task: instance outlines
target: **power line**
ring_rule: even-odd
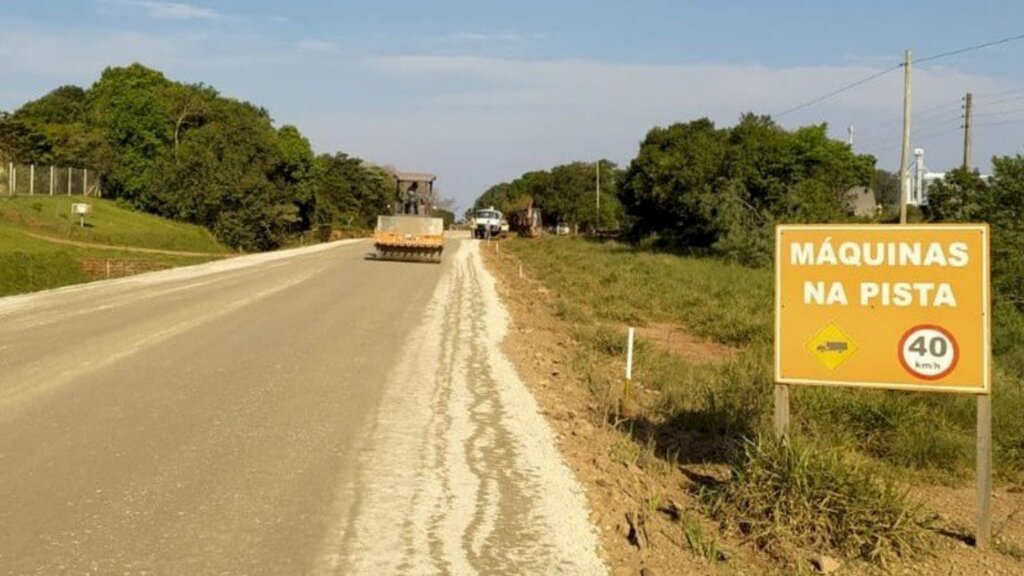
[[[1024,112],[1024,109],[1020,108],[1005,110],[991,111],[987,111],[975,113],[976,116],[995,116],[1009,114],[1019,113]]]
[[[1023,122],[1024,122],[1024,117],[1019,118],[1003,120],[1002,121],[985,123],[979,124],[975,124],[975,127],[992,127]]]
[[[788,109],[776,115],[777,119],[794,112],[809,107],[873,80],[903,67],[903,63],[900,63],[842,87],[824,95]]]
[[[953,120],[961,117],[962,99],[957,100],[925,109],[919,112],[913,112],[912,117],[914,124],[941,122],[947,120]],[[893,122],[883,127],[869,127],[861,132],[861,139],[865,141],[872,141],[894,135],[903,129],[897,118]]]
[[[841,87],[833,91],[800,104],[776,114],[776,118],[780,118],[789,114],[817,104],[890,73],[903,67],[904,63],[900,63]],[[1024,39],[1024,33],[1003,38],[941,53],[914,60],[913,63],[923,63],[978,50],[1015,41]]]
[[[914,135],[914,143],[917,144],[928,142],[939,136],[959,131],[963,128],[961,124],[956,126],[946,127],[939,130],[924,131],[923,135],[919,133]]]
[[[961,54],[1003,44],[1019,40],[1024,39],[1024,33],[1012,36],[963,48],[945,52],[922,58],[914,61],[914,63],[921,63]]]
[[[957,110],[950,110],[942,114],[925,120],[914,115],[914,123],[917,128],[914,137],[921,132],[925,132],[930,131],[936,128],[943,128],[955,122],[958,124],[962,116]],[[871,147],[882,143],[896,136],[902,128],[895,122],[887,128],[877,131],[868,132],[869,136],[862,138],[858,144],[858,148]]]
[[[975,95],[975,99],[983,99],[1002,96],[1024,92],[1024,89],[1015,89],[1001,92],[991,93],[984,93]]]
[[[1024,96],[1017,96],[1019,97],[1008,98],[991,102],[985,104],[986,107],[991,106],[996,106],[996,105],[1024,100]]]
[[[919,115],[923,117],[931,115],[949,108],[949,109],[962,107],[963,99],[958,97],[955,101],[947,101],[946,103],[933,106],[915,113],[915,115]]]

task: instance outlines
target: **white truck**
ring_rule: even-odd
[[[501,237],[507,230],[507,223],[505,223],[502,213],[493,207],[490,207],[485,209],[477,210],[473,222],[473,237],[479,239],[492,238]],[[503,231],[503,224],[506,226]]]

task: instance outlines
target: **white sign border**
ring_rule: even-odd
[[[774,376],[776,384],[788,384],[898,390],[927,392],[964,393],[978,395],[991,395],[991,324],[990,229],[989,224],[965,223],[961,224],[782,224],[776,226],[775,242],[774,349]],[[832,380],[784,378],[781,373],[781,299],[782,233],[789,230],[811,231],[850,230],[862,231],[867,230],[884,231],[943,230],[976,231],[982,233],[982,263],[983,285],[982,293],[983,337],[981,353],[983,357],[983,381],[981,387],[945,386],[930,384],[909,384],[890,382],[867,382]]]

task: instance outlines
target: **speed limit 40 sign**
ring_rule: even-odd
[[[986,225],[795,225],[776,228],[775,381],[793,384],[821,384],[977,393],[990,392],[989,235]]]

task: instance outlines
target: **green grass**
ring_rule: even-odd
[[[610,321],[642,326],[659,322],[674,322],[685,318],[687,327],[696,334],[730,345],[745,345],[757,342],[767,343],[771,333],[772,275],[769,270],[755,270],[708,259],[689,258],[638,251],[618,244],[597,244],[574,239],[545,237],[531,242],[519,241],[509,243],[510,250],[523,258],[547,286],[563,296],[559,301],[559,313],[564,319],[582,324],[595,321]]]
[[[771,400],[773,283],[771,270],[745,268],[713,259],[657,254],[612,243],[597,243],[574,239],[548,237],[535,240],[509,242],[506,249],[524,261],[524,267],[557,295],[556,313],[576,326],[575,334],[594,356],[585,364],[623,356],[623,326],[666,322],[680,324],[697,335],[741,349],[737,358],[719,365],[695,365],[640,342],[635,363],[635,378],[663,392],[663,411],[669,416],[685,412],[689,426],[700,432],[740,437],[765,429]],[[973,465],[975,416],[973,396],[807,387],[791,391],[795,432],[835,445],[841,445],[894,466],[942,475],[952,482],[968,476]],[[1010,307],[996,308],[994,328],[995,371],[994,424],[997,468],[1003,476],[1024,477],[1024,434],[1018,420],[1024,412],[1024,381],[1021,377],[1024,318]]]
[[[114,201],[95,198],[56,196],[20,196],[12,198],[0,198],[0,221],[14,227],[57,238],[116,246],[221,254],[228,253],[228,249],[220,245],[208,230],[199,226],[177,222],[124,208]],[[71,213],[71,204],[84,202],[92,205],[92,213],[85,217],[86,227],[80,227],[78,217]]]
[[[705,491],[701,496],[716,518],[735,526],[757,545],[785,558],[788,547],[834,550],[845,556],[884,565],[897,558],[912,556],[926,548],[925,517],[918,508],[908,500],[904,491],[891,482],[878,482],[873,471],[846,459],[840,452],[759,436],[744,443],[732,471],[732,479]]]
[[[30,236],[26,232],[53,237],[106,245],[220,254],[228,253],[204,229],[122,209],[110,201],[88,199],[94,206],[94,213],[86,219],[92,226],[81,229],[70,212],[71,201],[82,201],[81,197],[19,197],[0,199],[0,297],[85,282],[95,279],[88,276],[82,266],[83,259],[105,259],[157,264],[164,266],[177,266],[200,263],[219,256],[181,256],[63,245]]]
[[[89,280],[77,264],[74,252],[70,250],[56,249],[53,244],[31,238],[0,222],[0,296],[15,294],[83,282]]]
[[[825,458],[805,463],[817,484],[804,486],[815,491],[831,482],[851,488],[844,497],[857,509],[878,511],[854,516],[864,521],[852,526],[837,520],[812,537],[850,555],[880,561],[908,550],[898,541],[884,551],[865,536],[865,527],[889,517],[904,504],[893,494],[864,480],[869,473],[842,474],[846,462],[863,463],[874,478],[959,485],[970,483],[974,464],[975,399],[971,396],[819,387],[791,388],[792,433],[802,452],[796,455],[769,448],[756,462],[749,450],[737,452],[734,448],[770,433],[773,380],[772,355],[773,271],[746,268],[711,259],[657,254],[612,243],[597,243],[576,239],[547,237],[534,240],[512,240],[502,250],[519,258],[526,273],[544,284],[555,297],[555,313],[572,325],[573,335],[582,345],[573,367],[610,414],[621,398],[625,326],[675,323],[702,337],[739,348],[735,357],[719,363],[693,363],[640,340],[636,348],[633,377],[639,385],[660,391],[652,412],[630,420],[622,429],[642,444],[654,439],[656,452],[664,458],[728,463],[739,471],[761,465],[770,476],[771,466],[789,466],[787,459]],[[1024,317],[1011,306],[996,306],[993,325],[995,365],[993,416],[994,457],[997,476],[1014,482],[1024,479],[1024,362]],[[742,499],[772,487],[749,485],[727,495],[735,517],[748,516],[746,522],[759,522],[767,512]],[[899,537],[913,544],[912,526],[901,524]],[[817,497],[810,493],[784,495],[809,499],[793,506],[811,506]],[[790,531],[797,541],[809,535]]]

